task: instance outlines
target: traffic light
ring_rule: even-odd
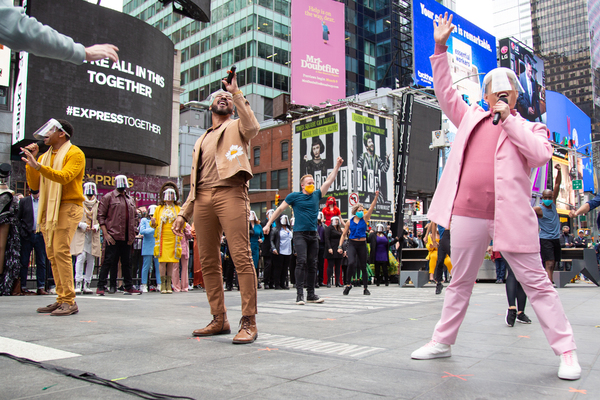
[[[420,203],[421,202],[417,201],[415,203],[415,211],[420,211]]]
[[[280,196],[281,195],[277,194],[275,196],[275,206],[278,206],[279,204]]]

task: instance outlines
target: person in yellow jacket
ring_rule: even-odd
[[[174,272],[179,273],[178,265],[182,252],[181,241],[183,236],[177,235],[172,231],[172,225],[180,211],[178,190],[176,185],[172,182],[167,182],[161,188],[159,205],[157,207],[151,220],[151,227],[155,228],[155,239],[154,256],[158,258],[161,281],[161,294],[172,294],[172,279]]]
[[[439,238],[437,234],[437,226],[434,222],[430,222],[426,227],[426,247],[429,252],[426,258],[429,262],[429,272],[430,282],[434,282],[434,274],[438,256],[438,248]],[[449,256],[446,256],[444,263],[450,274],[452,269],[452,264]]]
[[[52,119],[34,133],[34,138],[41,139],[51,148],[35,160],[40,150],[36,142],[21,149],[24,155],[22,159],[26,164],[26,175],[28,184],[31,189],[40,191],[40,195],[37,218],[38,228],[42,233],[45,241],[47,256],[50,261],[56,286],[57,299],[55,303],[36,309],[40,313],[50,313],[54,316],[65,316],[79,312],[75,299],[75,294],[70,246],[76,229],[82,218],[84,197],[82,187],[85,165],[85,155],[78,147],[72,144],[73,126],[65,120]]]

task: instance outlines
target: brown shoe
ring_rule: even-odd
[[[213,316],[213,320],[204,328],[193,331],[193,336],[209,336],[223,334],[227,334],[231,333],[230,326],[229,322],[228,322],[226,313],[221,314]]]
[[[258,336],[255,318],[254,314],[253,316],[243,316],[240,321],[240,329],[237,335],[233,339],[233,344],[247,344],[252,343],[256,340]]]
[[[76,303],[72,304],[74,305],[70,305],[67,303],[62,303],[59,308],[52,312],[50,316],[66,316],[74,314],[78,312],[78,307]]]
[[[44,288],[39,288],[38,290],[37,288],[37,295],[47,295],[50,294],[43,289]]]
[[[41,307],[37,309],[37,312],[40,313],[51,313],[60,307],[60,303],[56,302],[52,304],[45,307]]]

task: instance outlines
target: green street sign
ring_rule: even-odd
[[[579,190],[583,189],[583,181],[581,180],[573,180],[572,182],[573,190]]]
[[[586,222],[586,217],[585,215],[581,215],[580,217],[579,215],[579,221],[582,222]]]

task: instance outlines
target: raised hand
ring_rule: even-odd
[[[445,45],[450,35],[455,28],[452,24],[453,15],[448,16],[447,11],[444,16],[440,14],[437,22],[434,18],[433,24],[434,28],[434,39],[437,44],[441,45]]]

